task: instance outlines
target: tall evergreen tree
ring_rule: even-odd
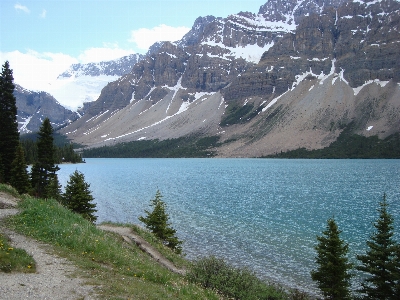
[[[30,187],[31,187],[30,183],[29,176],[27,169],[27,165],[25,161],[25,156],[23,151],[23,147],[20,143],[17,148],[16,155],[16,156],[11,166],[11,174],[10,183],[20,194],[27,193],[30,191]]]
[[[19,136],[17,118],[16,98],[13,94],[15,86],[13,82],[13,73],[7,60],[2,67],[2,71],[0,77],[0,154],[2,167],[0,167],[2,175],[2,181],[8,183],[11,177],[11,165],[15,158],[16,154],[16,150],[19,143]]]
[[[56,158],[55,157],[55,148],[53,144],[53,129],[49,119],[45,118],[40,128],[38,141],[37,142],[37,148],[38,154],[37,160],[32,167],[31,174],[31,181],[34,192],[37,197],[47,198],[52,197],[54,198],[54,194],[50,193],[50,191],[54,191],[54,189],[49,189],[48,186],[50,183],[54,183],[58,184],[58,181],[56,173],[59,169],[59,167],[55,165]]]
[[[89,189],[90,185],[86,182],[83,174],[76,170],[70,177],[66,187],[62,199],[62,203],[68,208],[73,211],[82,215],[86,219],[92,222],[96,222],[97,218],[94,214],[97,210],[96,209],[96,204],[91,202],[94,200]]]
[[[176,253],[180,254],[182,250],[181,246],[182,242],[175,236],[176,230],[172,228],[169,222],[169,216],[166,212],[166,203],[162,200],[162,196],[159,190],[157,190],[155,198],[151,200],[150,206],[153,207],[153,211],[144,210],[147,215],[146,217],[139,216],[139,220],[145,224],[146,228],[150,230],[153,234],[163,242],[163,244],[175,251]]]
[[[396,254],[394,262],[394,277],[395,281],[394,292],[394,299],[400,299],[400,245],[398,244],[396,248]]]
[[[330,218],[327,222],[327,226],[322,236],[317,236],[318,244],[315,248],[317,252],[316,261],[318,268],[312,271],[311,274],[312,280],[316,281],[326,300],[327,299],[351,299],[350,288],[350,283],[351,275],[349,271],[352,267],[347,258],[348,246],[340,237],[341,230],[340,232],[334,219]]]
[[[370,275],[363,281],[360,293],[363,295],[364,299],[399,299],[395,297],[396,269],[396,253],[398,245],[393,238],[394,233],[393,218],[388,211],[388,204],[386,200],[386,194],[384,194],[378,210],[379,214],[379,218],[374,224],[376,231],[371,235],[370,240],[366,243],[369,249],[367,251],[365,255],[358,255],[357,259],[361,261],[362,265],[356,267],[359,270],[367,273]]]

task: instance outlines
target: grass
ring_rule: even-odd
[[[167,247],[162,244],[159,239],[156,238],[152,233],[140,226],[135,224],[109,223],[111,225],[123,226],[131,228],[133,232],[137,234],[147,241],[149,244],[159,251],[162,255],[173,263],[176,267],[181,268],[188,268],[190,265],[189,261],[181,255],[177,255],[174,251]]]
[[[9,185],[4,184],[0,184],[0,192],[3,192],[8,194],[16,198],[20,198],[20,196],[17,190],[11,186]]]
[[[75,263],[80,269],[78,276],[86,278],[88,284],[101,286],[99,293],[102,298],[113,299],[126,299],[130,297],[137,299],[219,299],[215,292],[203,289],[197,285],[189,283],[185,278],[169,271],[158,264],[137,248],[125,244],[120,236],[99,230],[95,226],[78,215],[71,212],[52,199],[44,200],[24,196],[20,204],[21,213],[6,219],[7,226],[23,234],[52,245],[58,255],[65,257]]]
[[[15,248],[10,245],[10,241],[8,237],[0,232],[0,271],[8,273],[11,272],[15,272],[32,273],[36,272],[36,265],[34,259],[22,249]]]
[[[4,233],[0,232],[0,272],[5,272],[7,273],[12,272],[16,272],[31,273],[36,272],[36,265],[34,259],[22,249],[16,248],[11,245],[10,240]],[[0,184],[0,191],[8,194],[17,198],[19,198],[18,192],[12,187],[8,185]]]
[[[33,198],[25,195],[19,203],[20,214],[10,217],[5,220],[8,227],[25,235],[52,245],[55,253],[73,262],[78,268],[76,276],[86,279],[87,284],[98,286],[96,294],[105,299],[257,299],[305,299],[291,296],[278,287],[269,285],[256,278],[252,273],[246,270],[233,269],[227,266],[231,279],[228,287],[221,279],[224,274],[214,277],[214,283],[207,287],[200,281],[194,280],[189,276],[184,276],[170,272],[136,247],[128,244],[119,235],[101,230],[77,214],[73,213],[52,199],[46,200]],[[123,224],[130,227],[138,234],[145,239],[176,265],[181,268],[192,269],[195,265],[186,260],[183,256],[178,255],[163,245],[149,232],[139,226]],[[239,297],[231,291],[240,291]],[[4,190],[4,186],[0,185],[0,191]],[[252,294],[258,296],[249,298]],[[253,294],[256,289],[258,294]],[[221,287],[221,281],[225,286]]]

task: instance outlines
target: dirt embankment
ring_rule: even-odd
[[[110,225],[101,225],[97,228],[108,231],[114,232],[120,234],[124,239],[124,240],[130,244],[133,242],[143,251],[150,255],[154,259],[162,265],[171,271],[179,274],[184,275],[186,271],[182,269],[176,267],[158,251],[153,247],[149,243],[139,236],[133,233],[131,229],[127,227],[114,226]]]

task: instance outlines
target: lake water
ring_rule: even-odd
[[[365,254],[365,242],[373,230],[372,224],[377,218],[378,203],[386,191],[390,212],[395,218],[396,237],[399,241],[400,209],[400,160],[309,160],[249,159],[86,159],[86,164],[60,165],[59,179],[64,188],[70,175],[77,169],[84,174],[97,204],[98,222],[108,221],[140,224],[138,217],[143,216],[158,189],[163,196],[172,225],[177,231],[178,237],[184,241],[183,249],[189,259],[211,254],[225,259],[236,266],[248,266],[261,277],[312,292],[316,290],[310,278],[310,272],[314,267],[316,237],[325,229],[327,219],[334,216],[342,232],[342,237],[350,246],[350,259],[354,260],[356,254]]]

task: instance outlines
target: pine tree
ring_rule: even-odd
[[[28,193],[30,190],[31,184],[30,186],[29,175],[27,169],[27,165],[25,161],[25,157],[22,146],[20,143],[17,148],[16,155],[16,156],[11,166],[11,173],[10,184],[21,194]]]
[[[318,282],[318,286],[326,299],[350,299],[350,280],[352,275],[348,271],[353,267],[348,261],[347,255],[348,251],[348,245],[340,237],[340,232],[334,218],[330,218],[327,222],[327,226],[322,236],[317,236],[318,244],[315,248],[317,252],[316,261],[319,267],[311,272],[312,281],[313,280]]]
[[[395,280],[394,292],[394,296],[393,299],[400,299],[400,245],[398,244],[397,244],[395,252],[396,254],[394,262],[394,272],[393,276]]]
[[[153,207],[153,211],[144,210],[147,215],[146,217],[139,216],[139,220],[145,224],[146,228],[150,230],[153,234],[163,242],[163,244],[175,251],[176,253],[180,254],[182,250],[181,246],[182,242],[175,236],[176,230],[172,228],[169,222],[169,216],[166,212],[166,203],[162,201],[162,196],[159,190],[157,190],[155,198],[151,200],[150,206]]]
[[[0,153],[2,166],[0,167],[2,174],[2,181],[8,183],[11,177],[11,165],[15,158],[16,154],[16,150],[19,143],[19,136],[17,118],[16,98],[13,94],[15,87],[13,81],[13,73],[9,66],[8,60],[6,61],[2,67],[2,72],[0,76]]]
[[[37,160],[32,167],[31,174],[31,181],[34,192],[37,197],[47,198],[54,197],[54,194],[49,193],[49,191],[54,191],[54,189],[49,189],[48,185],[52,182],[58,181],[56,177],[56,173],[59,169],[59,167],[55,165],[56,158],[55,157],[55,148],[53,144],[53,129],[49,119],[45,118],[40,128],[38,141],[37,142],[37,147],[38,155]]]
[[[379,214],[379,219],[373,224],[376,230],[367,243],[368,249],[365,255],[358,255],[357,259],[361,261],[362,265],[356,267],[359,270],[368,273],[369,277],[365,279],[359,292],[364,296],[364,299],[399,299],[395,297],[396,271],[396,253],[398,245],[393,238],[394,231],[393,218],[388,212],[388,204],[386,200],[386,194],[383,195],[383,200],[379,203],[380,207],[378,210]]]
[[[86,182],[83,174],[76,170],[70,177],[66,187],[62,199],[62,203],[69,209],[73,211],[82,215],[86,219],[94,223],[98,219],[94,214],[97,210],[95,209],[97,204],[91,203],[94,199],[89,189],[90,185]]]
[[[4,179],[4,167],[2,163],[1,153],[0,155],[0,183],[5,182]]]
[[[57,174],[55,174],[49,178],[49,181],[45,189],[46,197],[54,199],[60,202],[62,197],[61,186],[59,182]]]

